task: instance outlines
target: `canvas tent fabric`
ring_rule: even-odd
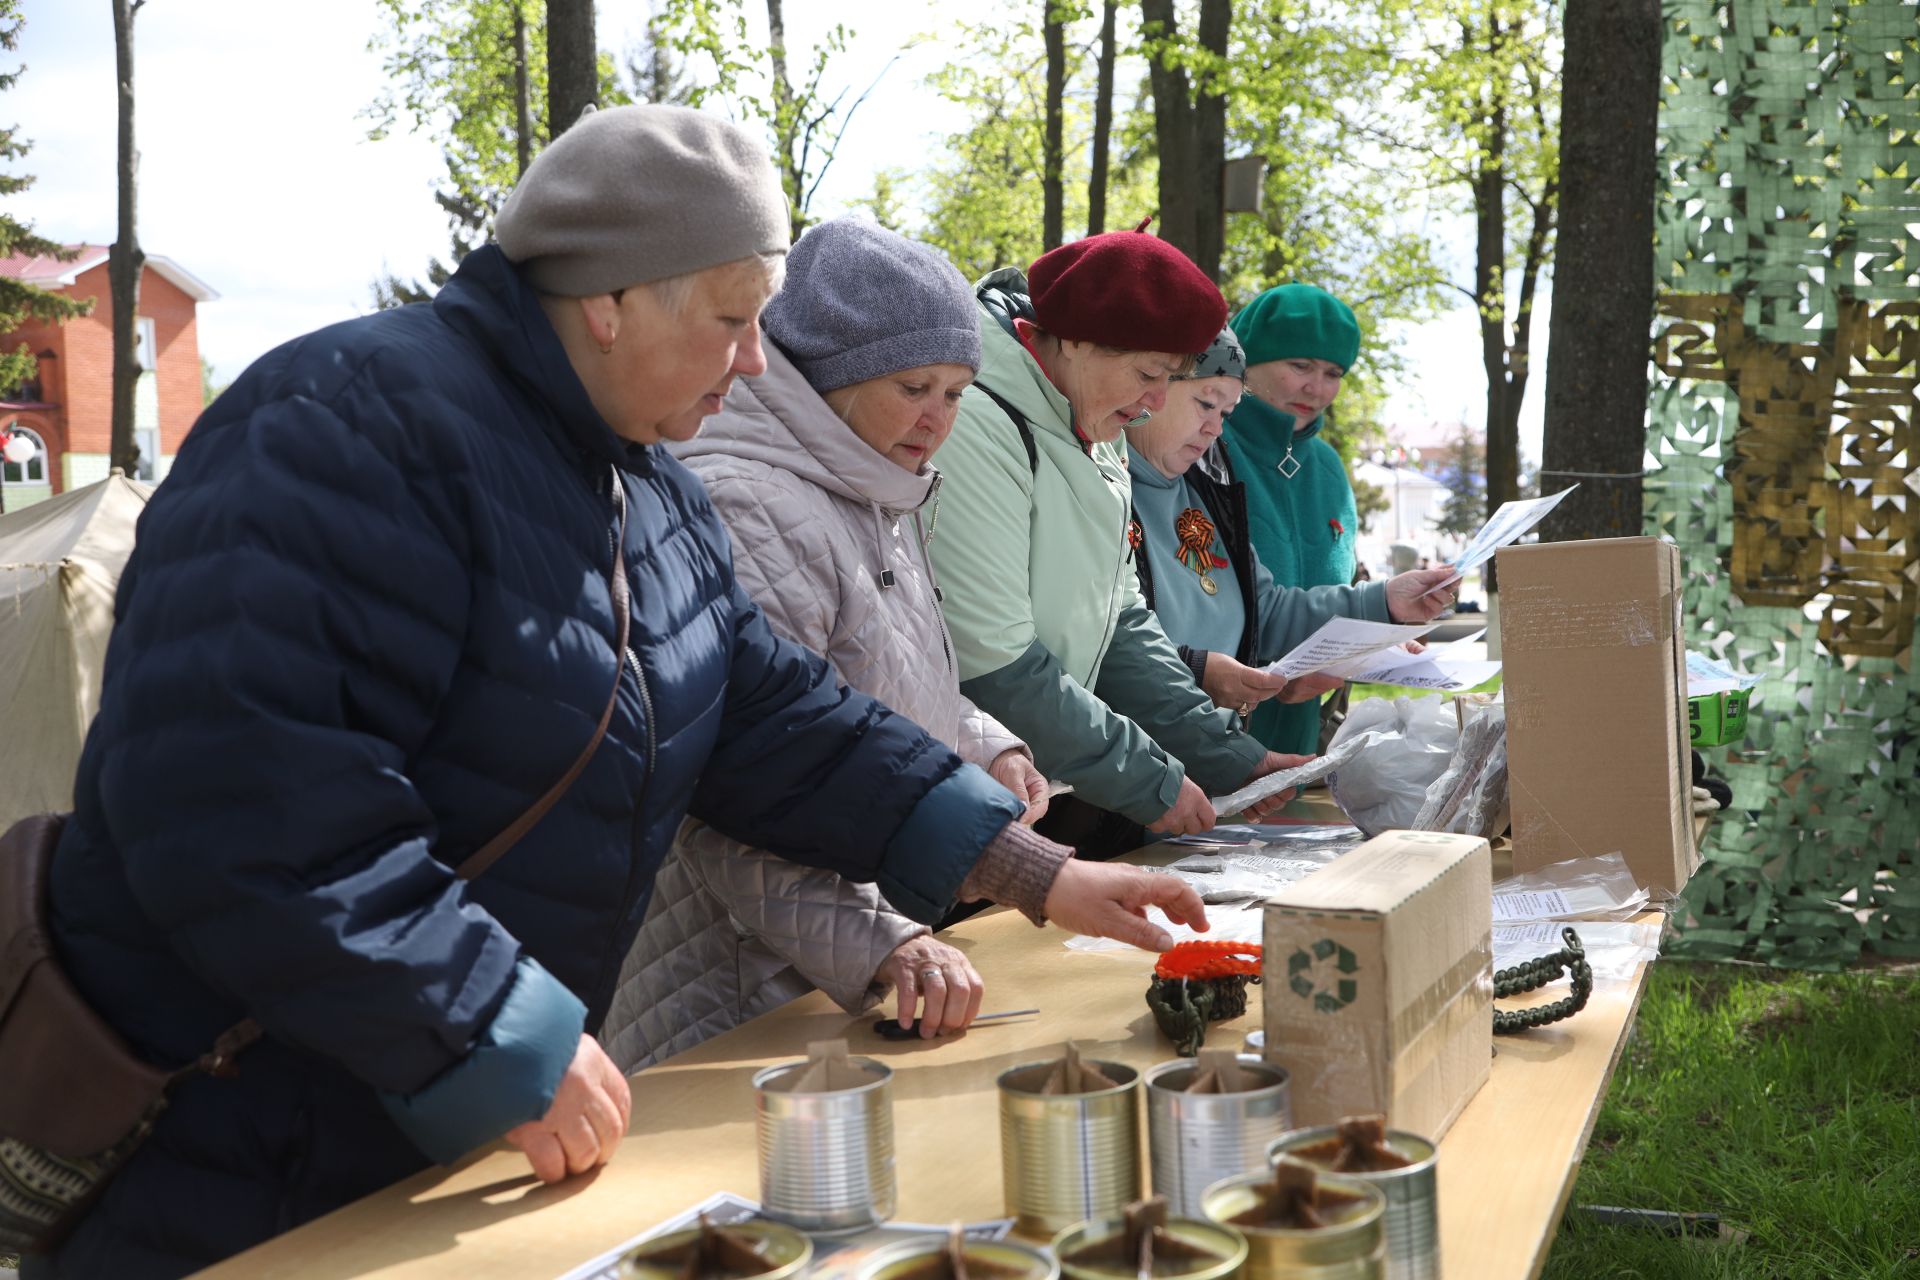
[[[114,598],[121,572],[134,544],[136,522],[153,488],[117,475],[0,518],[0,830],[33,813],[71,808],[73,780],[86,731],[98,707],[101,675],[113,620]]]

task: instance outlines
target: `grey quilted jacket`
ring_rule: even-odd
[[[772,343],[765,375],[737,381],[722,410],[674,453],[702,478],[733,539],[736,574],[777,632],[825,655],[843,681],[919,722],[981,767],[1022,742],[962,695],[925,545],[935,523],[940,477],[931,467],[916,475],[897,467],[856,437]],[[624,967],[601,1037],[618,1066],[629,1071],[694,1045],[817,986],[851,1013],[871,1008],[885,993],[873,976],[891,950],[928,930],[894,911],[874,888],[793,864],[725,838],[697,821],[688,821],[659,875],[649,913]]]

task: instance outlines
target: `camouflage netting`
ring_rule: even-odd
[[[1920,558],[1920,474],[1915,473],[1920,367],[1920,5],[1909,0],[1667,0],[1656,261],[1661,295],[1650,402],[1648,524],[1686,552],[1689,645],[1763,677],[1746,741],[1709,753],[1734,788],[1734,809],[1714,822],[1704,850],[1706,862],[1686,893],[1691,918],[1678,944],[1683,953],[1831,969],[1867,951],[1920,957],[1920,682],[1912,663]]]

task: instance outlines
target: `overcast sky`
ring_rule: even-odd
[[[140,239],[147,252],[171,257],[223,295],[200,309],[201,350],[224,382],[267,349],[307,331],[369,310],[371,282],[387,267],[411,277],[448,248],[444,217],[431,198],[440,160],[430,140],[398,134],[368,143],[362,111],[381,87],[378,59],[365,48],[375,25],[374,0],[328,0],[324,5],[255,0],[149,0],[137,20],[137,94],[141,170]],[[29,0],[18,57],[27,72],[0,100],[0,120],[16,125],[35,148],[13,171],[34,174],[36,185],[6,203],[52,239],[106,244],[115,236],[114,54],[109,5],[96,0]],[[872,172],[883,166],[922,167],[955,114],[920,82],[949,53],[936,42],[917,47],[881,73],[911,36],[941,28],[943,14],[960,0],[787,0],[789,46],[803,48],[831,21],[845,22],[855,34],[842,64],[856,94],[879,75],[881,81],[857,117],[816,206],[828,214],[871,189]],[[1483,421],[1484,390],[1474,317],[1465,308],[1401,335],[1414,375],[1392,398],[1389,417],[1396,422]],[[602,45],[618,50],[629,44],[647,21],[645,0],[599,0]],[[1544,377],[1529,386],[1522,449],[1537,459]],[[1536,348],[1544,365],[1544,315],[1536,327]]]

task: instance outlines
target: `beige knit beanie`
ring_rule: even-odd
[[[580,298],[684,274],[765,252],[784,252],[790,247],[787,203],[776,172],[763,145],[745,131],[721,119],[687,108],[648,104],[591,111],[547,147],[529,167],[496,218],[495,235],[501,248],[541,293]]]

